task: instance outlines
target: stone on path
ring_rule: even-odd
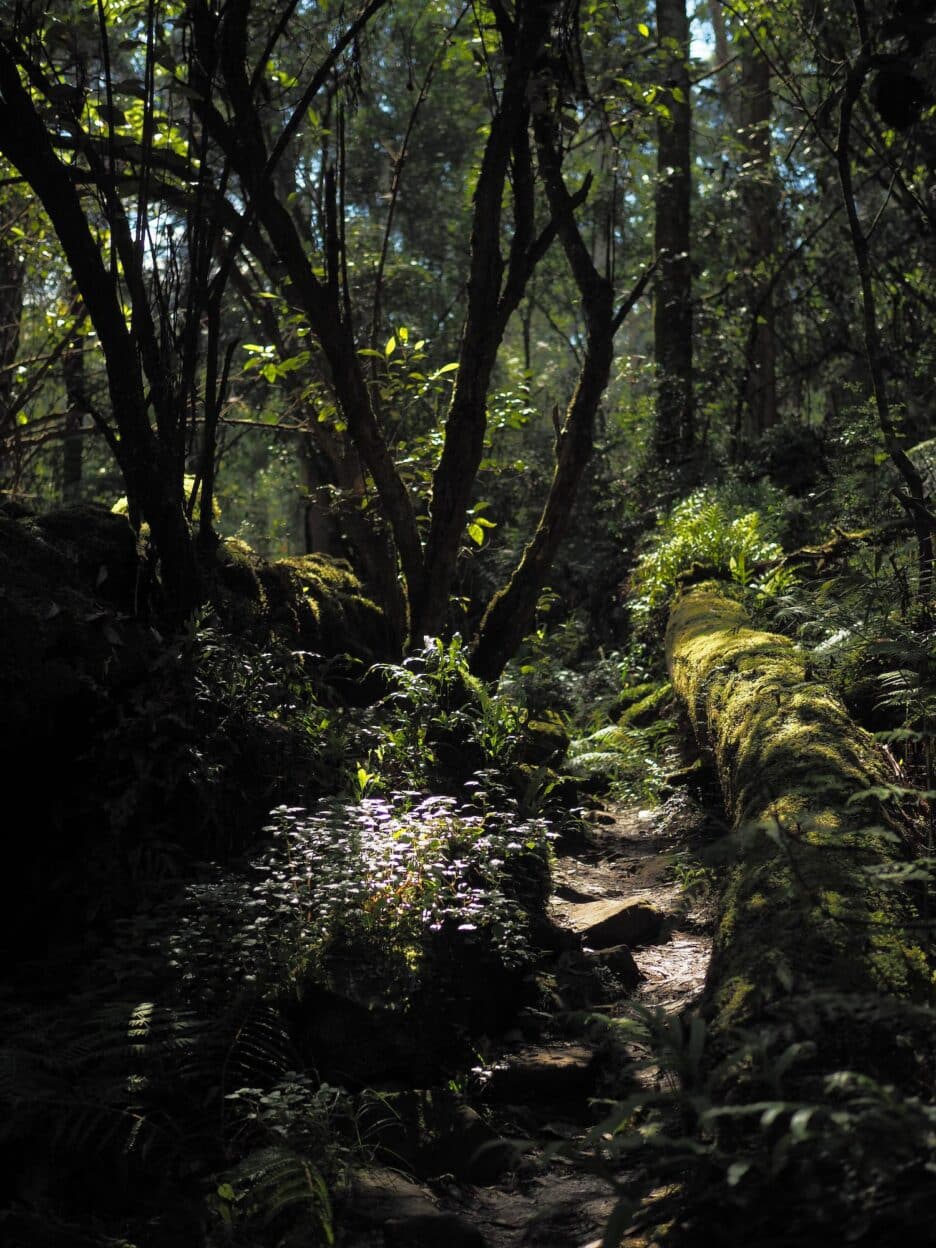
[[[434,1201],[425,1189],[389,1167],[373,1167],[353,1173],[347,1200],[347,1210],[350,1222],[381,1225],[389,1219],[436,1215],[438,1211]]]
[[[627,945],[622,944],[596,950],[588,956],[593,963],[605,967],[615,975],[625,990],[630,991],[637,987],[645,977],[638,966],[630,949]]]
[[[577,1044],[568,1044],[561,1046],[545,1046],[541,1048],[527,1048],[509,1057],[507,1065],[495,1069],[485,1090],[487,1098],[502,1103],[539,1105],[571,1099],[585,1098],[593,1091],[596,1077],[594,1054],[590,1048]]]
[[[638,896],[626,898],[615,898],[569,906],[566,911],[567,920],[574,931],[580,935],[586,947],[597,950],[605,950],[621,945],[632,947],[658,942],[661,937],[665,916],[655,905]]]
[[[384,1167],[373,1167],[354,1173],[345,1202],[345,1224],[350,1233],[349,1245],[355,1244],[355,1230],[371,1244],[371,1234],[382,1232],[383,1242],[390,1248],[486,1248],[487,1241],[479,1229],[459,1215],[441,1211],[427,1190],[392,1169]]]

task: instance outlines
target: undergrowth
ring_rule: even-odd
[[[82,952],[63,930],[56,985],[21,982],[20,994],[0,999],[0,1149],[8,1159],[2,1237],[16,1245],[268,1245],[293,1236],[312,1246],[334,1241],[332,1196],[351,1162],[369,1155],[353,1093],[386,1067],[444,1082],[471,1050],[471,1036],[517,1011],[536,955],[529,927],[548,894],[551,831],[524,762],[534,744],[561,754],[564,738],[545,747],[524,709],[472,680],[461,640],[432,644],[400,666],[377,669],[369,678],[384,694],[372,707],[336,706],[315,656],[233,640],[204,618],[161,650],[145,679],[120,691],[102,727],[106,759],[99,788],[83,792],[81,818],[103,826],[89,861],[82,921],[96,923],[97,939]]]
[[[779,1247],[793,1241],[818,1248],[829,1243],[886,1244],[927,1242],[936,1206],[936,1107],[933,1103],[931,1035],[936,1016],[930,1007],[879,998],[825,995],[791,999],[774,1026],[715,1039],[702,1016],[675,1017],[662,1010],[630,1006],[622,1018],[597,1020],[628,1053],[632,1075],[643,1069],[652,1076],[607,1109],[586,1140],[586,1158],[611,1177],[619,1196],[602,1242],[616,1246],[626,1233],[676,1247],[703,1241],[726,1247],[742,1241]],[[895,1046],[903,1055],[889,1080],[882,1072],[887,1063],[881,1047],[870,1070],[837,1062],[829,1069],[825,1027],[877,1033],[885,1047]]]

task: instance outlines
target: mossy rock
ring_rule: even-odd
[[[712,753],[740,854],[729,870],[721,904],[708,992],[710,1012],[717,1031],[761,1021],[784,999],[818,993],[927,994],[931,980],[925,957],[912,935],[914,915],[906,895],[875,882],[874,872],[903,857],[896,818],[878,799],[888,780],[872,738],[852,721],[843,706],[827,688],[809,679],[804,658],[788,638],[754,629],[742,605],[711,582],[682,593],[671,609],[665,650],[674,689],[685,703],[700,743]]]
[[[308,554],[276,561],[261,568],[259,578],[267,596],[271,623],[275,630],[304,648],[329,657],[346,653],[368,662],[389,658],[389,633],[383,611],[365,594],[363,585],[347,561],[319,554]]]
[[[92,504],[78,504],[55,509],[36,518],[35,528],[74,564],[78,584],[124,610],[132,611],[143,570],[137,551],[136,537],[126,517],[115,514],[106,508]]]
[[[522,738],[519,749],[519,761],[534,766],[557,766],[565,756],[570,743],[570,737],[565,727],[558,718],[541,717],[527,722],[523,727]]]
[[[347,561],[315,553],[267,562],[242,541],[229,538],[220,543],[214,556],[212,597],[227,627],[257,637],[273,634],[290,646],[329,658],[345,654],[366,664],[395,657],[383,610],[366,595],[362,584]]]

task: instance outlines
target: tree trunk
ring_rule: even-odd
[[[306,439],[302,455],[308,492],[305,510],[305,539],[307,552],[349,558],[370,592],[383,607],[395,655],[401,658],[407,631],[407,605],[405,592],[398,575],[392,536],[383,520],[375,520],[377,508],[363,509],[366,485],[358,455],[351,445],[333,437],[319,425]],[[338,491],[338,499],[321,499],[331,485]]]
[[[83,438],[82,429],[83,419],[88,409],[84,353],[85,335],[79,323],[72,334],[62,359],[62,368],[65,385],[67,405],[65,420],[65,435],[62,448],[62,499],[66,504],[80,501],[81,492],[83,459]]]
[[[15,487],[19,473],[15,448],[17,429],[14,399],[15,365],[19,347],[23,305],[24,265],[18,253],[17,245],[8,228],[14,217],[11,203],[8,199],[0,207],[0,478],[5,484]]]
[[[749,327],[744,368],[743,419],[740,442],[741,449],[755,441],[778,422],[776,376],[776,331],[773,300],[772,268],[778,210],[776,180],[773,172],[770,129],[772,108],[769,63],[750,34],[745,33],[742,39],[739,133],[743,147],[742,195],[746,230],[746,257]]]
[[[175,447],[166,446],[151,428],[144,380],[140,365],[141,344],[130,334],[116,284],[106,269],[75,186],[72,171],[60,162],[45,126],[21,82],[17,63],[6,47],[0,43],[0,151],[17,168],[45,208],[58,237],[104,353],[113,417],[119,436],[111,441],[126,485],[132,520],[142,516],[149,522],[152,539],[159,558],[168,609],[173,616],[184,617],[201,601],[201,578],[184,510],[181,469]]]
[[[529,117],[528,101],[534,69],[540,59],[554,4],[541,0],[526,0],[518,5],[513,29],[501,31],[509,61],[497,111],[493,118],[474,197],[466,315],[459,355],[459,369],[446,421],[443,451],[433,479],[429,530],[422,581],[414,601],[412,635],[416,639],[442,631],[474,484],[483,453],[488,389],[506,323],[502,302],[508,295],[515,307],[522,295],[525,281],[518,291],[510,289],[523,265],[522,249],[516,245],[531,222],[519,217],[505,286],[505,264],[501,250],[502,202],[512,155],[514,160],[515,206],[521,199],[519,187],[529,160],[527,129]]]
[[[924,957],[907,932],[914,916],[903,893],[878,883],[873,872],[902,858],[894,821],[870,790],[889,781],[872,737],[856,726],[831,692],[809,678],[805,661],[789,639],[753,629],[744,609],[713,582],[683,591],[672,606],[666,637],[666,654],[673,687],[685,705],[700,745],[713,756],[738,853],[724,888],[707,991],[709,1010],[717,1032],[762,1022],[791,995],[858,992],[907,994],[925,990],[929,980]]]
[[[554,556],[567,529],[581,479],[592,453],[595,418],[610,374],[616,328],[639,297],[650,274],[646,273],[619,312],[615,316],[611,281],[599,273],[574,217],[575,200],[569,195],[562,174],[561,147],[555,120],[543,112],[533,119],[540,169],[556,229],[582,301],[586,324],[586,349],[580,374],[557,445],[556,469],[537,529],[506,587],[493,597],[481,622],[472,657],[472,672],[486,680],[496,679],[533,624],[536,606]]]
[[[870,69],[869,37],[866,22],[861,20],[862,51],[859,61],[849,71],[841,98],[836,156],[840,182],[861,289],[863,338],[878,421],[887,450],[906,487],[898,496],[914,527],[918,551],[918,597],[926,612],[932,611],[934,579],[934,536],[936,529],[927,501],[927,493],[922,476],[902,446],[901,432],[891,412],[884,367],[884,355],[878,323],[869,241],[859,218],[851,170],[851,125],[853,108]]]
[[[684,0],[657,0],[657,30],[661,53],[661,72],[666,91],[663,98],[671,117],[659,119],[656,193],[655,246],[658,261],[654,308],[654,347],[657,375],[657,413],[654,439],[657,461],[682,467],[691,456],[694,442],[692,276],[690,258],[691,192],[691,116],[689,66],[689,27]]]
[[[589,336],[589,343],[578,384],[557,444],[557,462],[549,493],[536,531],[506,587],[494,596],[485,612],[472,658],[472,671],[484,680],[495,680],[533,625],[536,607],[551,565],[569,525],[580,482],[592,453],[595,416],[608,381],[613,353],[612,305],[610,284],[606,283],[598,295],[600,302],[594,333]]]

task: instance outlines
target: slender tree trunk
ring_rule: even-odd
[[[557,444],[557,461],[552,483],[535,533],[507,585],[493,597],[483,617],[473,649],[472,671],[485,680],[496,679],[534,622],[536,606],[551,565],[569,525],[578,489],[592,452],[595,419],[610,375],[615,333],[624,317],[640,298],[652,271],[645,273],[618,312],[614,312],[612,283],[607,276],[599,273],[574,217],[574,199],[569,195],[562,174],[558,129],[553,118],[541,113],[533,119],[538,156],[545,189],[560,240],[582,301],[586,324],[586,349],[579,377]]]
[[[836,154],[839,177],[861,289],[863,339],[879,426],[889,454],[906,487],[898,496],[914,527],[918,551],[919,577],[918,593],[920,601],[928,612],[932,608],[934,573],[934,518],[926,503],[926,490],[920,473],[901,445],[900,431],[891,412],[885,376],[883,352],[877,318],[873,275],[869,244],[858,214],[851,168],[851,123],[854,106],[870,69],[870,40],[867,20],[862,0],[855,0],[855,10],[862,42],[861,56],[848,73],[841,100]]]
[[[15,364],[19,348],[23,302],[24,266],[8,227],[14,216],[11,203],[0,204],[0,448],[0,479],[11,487],[16,485],[19,472],[14,451],[17,429],[14,401],[15,387]]]
[[[655,445],[658,462],[683,465],[692,455],[695,433],[693,392],[692,279],[690,255],[691,197],[691,112],[688,58],[689,26],[684,0],[657,0],[657,29],[666,94],[663,98],[671,116],[659,119],[656,198],[655,247],[659,262],[656,281],[654,311],[654,348],[657,373],[657,409]]]
[[[593,433],[595,417],[609,377],[613,354],[613,310],[611,285],[602,278],[594,293],[588,345],[579,380],[557,443],[557,464],[537,529],[506,587],[494,596],[484,615],[472,659],[472,671],[484,680],[495,680],[533,625],[536,607],[561,541],[568,529],[579,486],[593,450]]]
[[[776,374],[776,332],[771,275],[778,210],[776,179],[773,172],[770,129],[772,110],[769,63],[750,34],[745,33],[742,40],[740,114],[740,136],[743,144],[744,168],[742,191],[747,238],[748,312],[751,319],[745,363],[743,420],[741,446],[751,443],[778,422]]]
[[[513,155],[515,204],[521,201],[529,149],[526,134],[529,117],[528,101],[534,71],[542,52],[554,3],[549,0],[522,0],[512,30],[501,29],[509,62],[498,109],[493,119],[474,198],[466,316],[459,355],[459,368],[446,424],[443,451],[433,479],[430,529],[426,545],[424,574],[413,605],[412,635],[417,639],[443,630],[466,516],[483,451],[488,388],[507,318],[501,312],[505,266],[500,243],[504,189]],[[516,240],[529,225],[523,218],[517,224],[506,288],[519,267]],[[509,294],[516,307],[523,289]]]
[[[145,348],[131,336],[117,288],[105,266],[77,192],[71,170],[62,164],[53,148],[45,126],[21,82],[17,62],[6,46],[0,44],[0,151],[19,170],[47,211],[104,352],[113,417],[119,437],[110,432],[111,444],[124,477],[133,519],[146,518],[158,556],[169,612],[184,618],[201,599],[201,579],[183,505],[181,472],[176,449],[152,431],[140,358]],[[156,344],[148,344],[152,355]]]
[[[291,285],[290,298],[304,312],[328,362],[332,389],[360,458],[372,477],[394,540],[405,583],[411,594],[422,583],[423,553],[413,502],[396,468],[373,406],[358,353],[348,302],[340,283],[341,249],[340,225],[332,218],[325,246],[329,261],[324,279],[315,273],[306,244],[287,206],[277,196],[274,174],[283,139],[269,153],[246,69],[247,21],[249,6],[244,0],[232,0],[221,24],[206,3],[192,4],[198,55],[207,73],[218,57],[234,114],[233,126],[206,100],[198,101],[196,109],[245,187],[250,214],[263,227],[279,263],[284,267]],[[385,607],[399,616],[405,612],[405,601],[399,590]]]
[[[78,320],[62,359],[62,368],[65,385],[67,406],[65,421],[65,435],[62,448],[62,499],[66,504],[79,501],[81,494],[83,459],[83,444],[82,423],[88,408],[84,347],[86,336]],[[73,292],[75,297],[74,306],[79,306],[77,292]]]

